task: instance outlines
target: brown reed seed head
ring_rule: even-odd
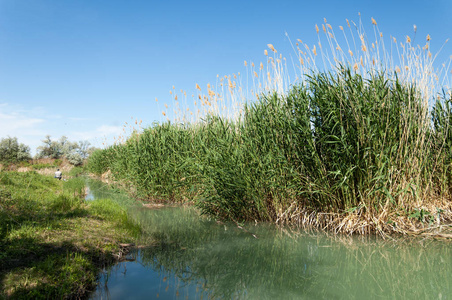
[[[431,39],[430,35],[428,34],[426,38],[427,41],[430,41]]]
[[[275,54],[277,52],[272,44],[267,44],[267,45]]]
[[[406,42],[409,43],[411,42],[411,38],[408,36],[406,36]]]
[[[264,50],[264,55],[267,56],[268,56],[268,51],[266,50]]]
[[[377,25],[377,22],[376,21],[372,16],[371,20],[373,25]]]

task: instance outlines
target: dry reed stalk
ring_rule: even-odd
[[[306,230],[319,229],[326,232],[333,232],[337,234],[353,235],[356,234],[363,235],[376,234],[384,238],[390,237],[396,234],[443,238],[452,238],[452,231],[443,233],[444,229],[452,229],[452,204],[446,198],[435,202],[424,202],[425,206],[417,207],[426,211],[431,212],[441,209],[442,211],[440,218],[432,224],[426,224],[414,218],[409,218],[405,214],[392,210],[383,210],[380,214],[370,211],[358,210],[352,213],[326,213],[307,208],[306,206],[298,206],[296,202],[292,202],[288,209],[280,213],[277,218],[276,224],[280,226],[294,226]]]
[[[430,35],[426,38],[427,44],[422,48],[411,44],[411,38],[406,35],[404,44],[397,44],[395,37],[389,52],[386,47],[383,33],[379,31],[376,19],[370,18],[374,33],[373,37],[367,36],[361,18],[357,24],[347,19],[348,34],[343,26],[339,26],[346,44],[341,46],[331,25],[327,23],[322,24],[323,37],[317,25],[314,26],[319,38],[317,44],[311,47],[299,39],[296,46],[288,38],[297,57],[293,65],[293,75],[296,79],[291,81],[291,76],[285,60],[281,55],[277,56],[277,51],[273,44],[267,44],[268,48],[273,52],[273,57],[268,57],[268,52],[264,49],[264,55],[268,58],[264,68],[261,62],[259,69],[255,69],[254,63],[249,64],[245,60],[246,76],[246,84],[242,80],[242,76],[237,76],[237,81],[231,81],[231,76],[217,77],[217,82],[212,86],[208,95],[204,95],[200,86],[196,84],[200,101],[196,102],[194,111],[198,113],[187,113],[185,107],[176,110],[173,119],[176,123],[181,122],[195,124],[206,118],[209,114],[232,120],[240,120],[244,105],[262,94],[274,92],[284,96],[292,84],[304,84],[307,75],[325,70],[336,70],[341,67],[350,67],[358,74],[366,78],[383,71],[391,79],[397,73],[399,80],[407,84],[415,83],[425,101],[427,110],[432,95],[442,88],[436,79],[439,71],[445,79],[447,71],[435,70],[433,64],[437,55],[432,55],[429,49]],[[324,40],[329,47],[322,47]],[[317,56],[321,57],[321,62],[317,61]],[[300,47],[304,47],[308,51],[303,51]],[[316,50],[318,45],[320,53]],[[346,53],[341,49],[347,49]]]

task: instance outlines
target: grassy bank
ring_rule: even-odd
[[[40,175],[35,172],[0,172],[0,298],[41,299],[74,298],[82,298],[92,291],[96,283],[96,277],[100,267],[113,262],[122,250],[120,243],[131,243],[141,230],[129,220],[124,209],[107,199],[86,203],[84,199],[84,179],[76,178],[65,181],[59,181],[49,176]]]
[[[88,164],[91,171],[100,174],[109,171],[116,180],[128,185],[142,197],[158,201],[194,202],[204,213],[236,221],[263,221],[319,228],[348,233],[415,233],[449,224],[452,220],[451,195],[452,100],[446,69],[437,70],[433,68],[434,57],[430,51],[430,36],[426,36],[426,45],[412,45],[410,36],[399,46],[395,38],[389,41],[396,51],[386,51],[384,36],[378,29],[376,21],[372,19],[374,36],[367,36],[362,25],[347,21],[350,34],[340,25],[346,44],[340,47],[332,26],[326,23],[322,25],[324,37],[316,24],[319,41],[316,48],[298,41],[294,46],[299,63],[296,82],[287,81],[285,60],[270,43],[273,58],[266,49],[267,67],[260,63],[259,73],[251,66],[253,86],[263,88],[247,94],[235,84],[241,80],[236,75],[219,80],[219,87],[208,86],[208,95],[199,94],[197,102],[203,105],[205,114],[193,121],[187,122],[185,116],[132,133],[128,138],[113,146],[93,153]],[[220,108],[226,99],[240,99],[242,103],[236,107],[236,114],[222,114]],[[218,95],[219,90],[227,91],[228,95]],[[255,101],[244,95],[257,95]],[[357,29],[353,36],[352,25]]]

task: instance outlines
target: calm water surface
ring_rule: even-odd
[[[90,299],[452,299],[452,262],[451,243],[442,241],[423,240],[385,241],[373,238],[330,237],[324,234],[300,232],[276,228],[272,226],[250,224],[241,229],[231,224],[222,224],[200,216],[193,208],[176,208],[148,209],[134,205],[132,200],[125,198],[120,194],[106,195],[102,193],[102,188],[90,186],[94,198],[113,197],[118,201],[126,201],[130,208],[129,213],[144,227],[144,244],[149,245],[128,255],[135,261],[122,262],[101,273],[98,287]],[[151,242],[156,240],[163,241],[158,244]]]

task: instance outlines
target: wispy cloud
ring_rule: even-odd
[[[121,126],[103,125],[98,128],[97,129],[96,131],[105,135],[110,135],[114,134],[115,135],[119,135],[122,133],[123,127]]]
[[[26,116],[15,113],[9,114],[0,112],[0,136],[10,135],[14,135],[20,131],[28,129],[34,129],[36,125],[44,122],[46,120],[37,118],[29,118]]]
[[[0,138],[4,138],[8,136],[13,137],[17,137],[20,143],[23,143],[31,147],[32,153],[47,133],[42,129],[46,122],[45,118],[40,118],[35,116],[31,116],[25,111],[19,109],[15,109],[6,103],[0,103]]]
[[[102,145],[108,145],[113,143],[115,138],[119,136],[123,133],[123,126],[107,125],[102,125],[90,131],[73,132],[71,135],[77,140],[86,140],[90,141],[92,145],[98,147],[102,147]]]
[[[70,117],[55,114],[44,108],[40,107],[35,108],[29,107],[25,108],[19,105],[13,105],[4,102],[0,104],[0,138],[4,138],[8,136],[17,137],[19,142],[30,146],[33,156],[36,152],[36,148],[41,145],[46,135],[50,135],[52,139],[57,139],[62,136],[67,136],[70,141],[77,141],[86,140],[90,142],[92,146],[99,147],[104,147],[112,144],[121,136],[125,136],[125,131],[124,126],[116,125],[114,120],[107,121],[103,124],[96,118],[74,116]],[[110,125],[104,124],[110,121]]]
[[[90,118],[78,117],[69,117],[68,120],[73,121],[89,121],[94,120]]]
[[[32,117],[23,112],[17,111],[12,111],[7,103],[0,103],[0,137],[13,136],[19,137],[30,136],[42,136],[43,132],[39,128],[39,126],[45,123],[45,119],[36,117]]]

